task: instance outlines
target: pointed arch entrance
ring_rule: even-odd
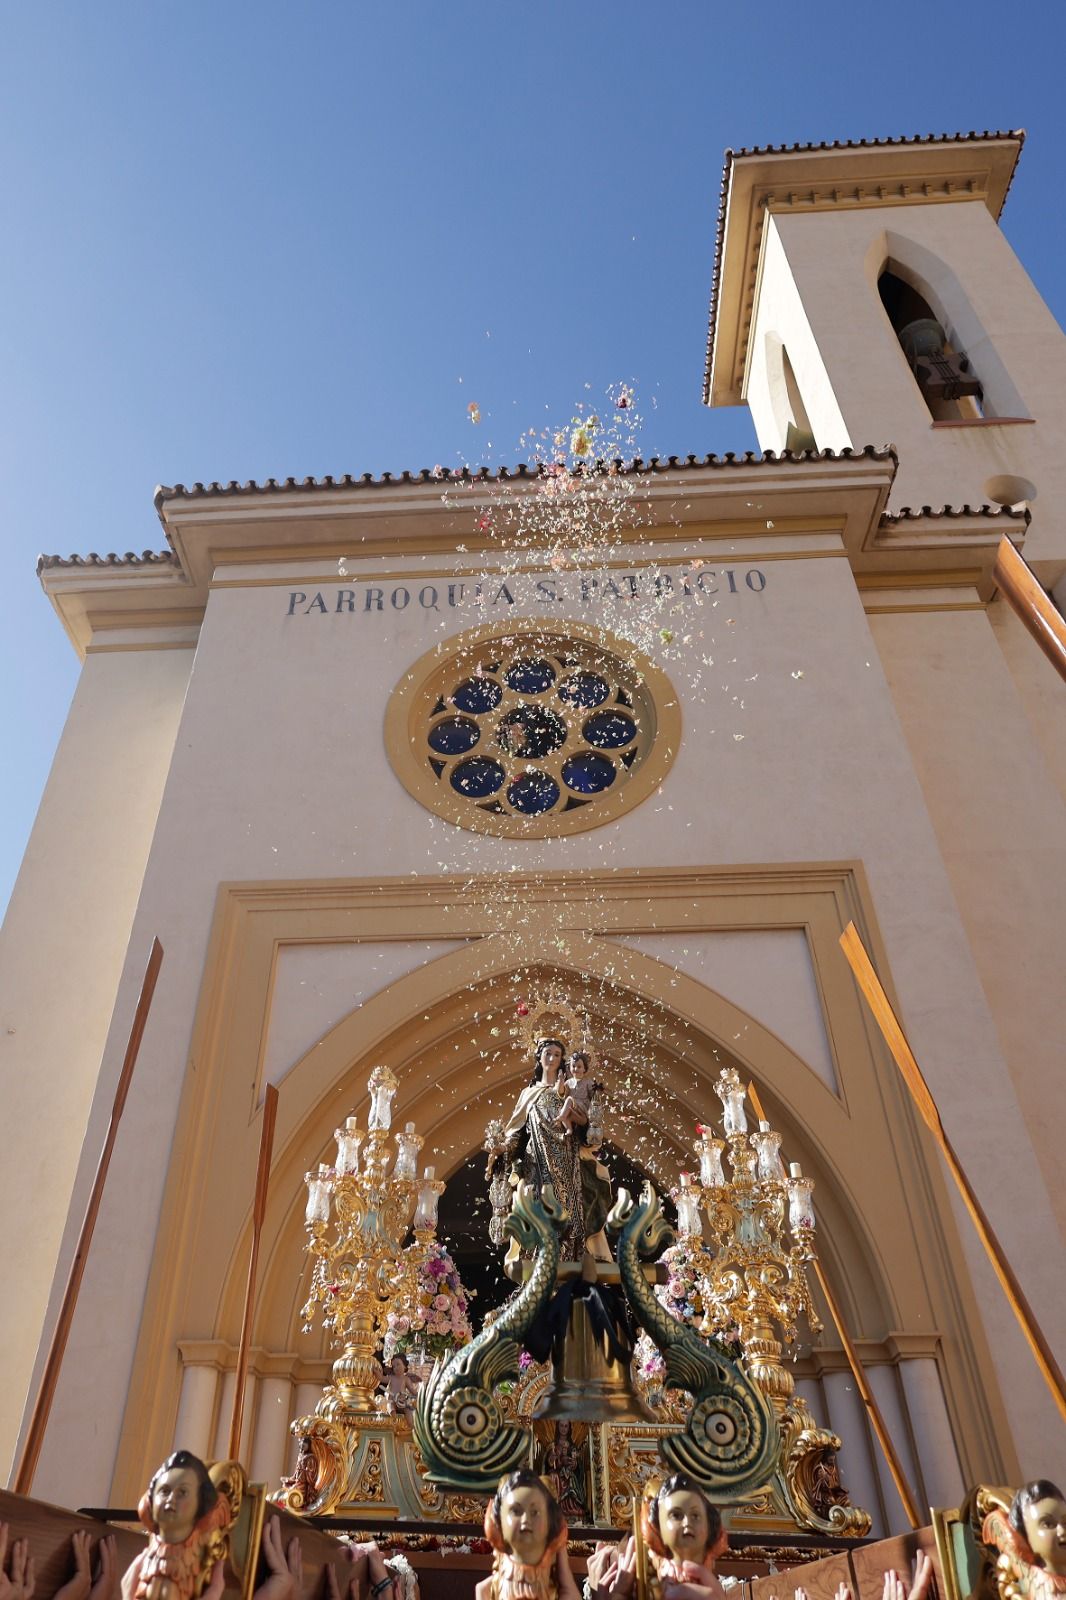
[[[303,1285],[303,1174],[331,1150],[333,1131],[348,1113],[365,1114],[369,1070],[385,1060],[401,1080],[393,1115],[425,1135],[424,1156],[447,1182],[480,1147],[487,1118],[508,1111],[530,1070],[510,1031],[519,997],[541,991],[564,992],[612,1061],[608,1074],[624,1133],[613,1135],[662,1188],[691,1162],[696,1121],[717,1120],[713,1081],[727,1064],[754,1080],[792,1158],[816,1179],[822,1257],[855,1333],[891,1368],[914,1356],[937,1384],[948,1440],[967,1472],[1001,1466],[996,1389],[971,1304],[936,1163],[867,1022],[835,940],[854,917],[886,970],[860,867],[832,865],[685,871],[545,875],[514,886],[515,925],[501,925],[500,903],[472,883],[457,897],[454,881],[228,886],[220,897],[169,1174],[157,1259],[145,1308],[114,1493],[127,1494],[181,1429],[208,1452],[227,1412],[227,1382],[240,1319],[263,1072],[278,954],[287,945],[365,945],[414,936],[427,941],[426,961],[343,1016],[285,1072],[264,1238],[246,1452],[255,1471],[276,1479],[287,1453],[286,1423],[312,1400],[329,1367],[322,1343],[299,1333]],[[833,1052],[836,1090],[761,1020],[703,982],[621,940],[650,931],[683,931],[695,938],[726,929],[752,936],[751,961],[761,961],[759,934],[784,928],[803,930]],[[835,1340],[810,1357],[818,1381]],[[448,940],[447,953],[433,957],[433,940]]]

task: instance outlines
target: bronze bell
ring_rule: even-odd
[[[552,1359],[552,1377],[549,1387],[536,1406],[534,1414],[538,1418],[642,1423],[657,1420],[632,1387],[630,1363],[614,1360],[603,1339],[593,1328],[586,1301],[575,1297],[571,1303],[565,1340],[561,1355]]]

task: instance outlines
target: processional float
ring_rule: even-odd
[[[749,1527],[861,1537],[870,1529],[869,1514],[851,1504],[836,1467],[840,1438],[816,1424],[783,1359],[783,1341],[794,1342],[800,1317],[819,1330],[806,1272],[816,1253],[811,1180],[780,1160],[781,1136],[763,1119],[749,1132],[744,1088],[733,1068],[716,1083],[725,1138],[701,1126],[694,1149],[698,1164],[674,1192],[679,1226],[672,1228],[650,1183],[637,1198],[619,1190],[605,1223],[612,1249],[574,1249],[571,1207],[553,1184],[530,1183],[518,1164],[507,1174],[508,1139],[498,1121],[488,1131],[493,1242],[509,1244],[506,1269],[517,1288],[476,1333],[454,1315],[434,1334],[425,1291],[426,1263],[444,1259],[444,1300],[468,1306],[452,1261],[436,1238],[437,1202],[443,1186],[429,1167],[419,1179],[415,1158],[423,1141],[411,1125],[391,1138],[395,1075],[379,1066],[370,1077],[371,1109],[365,1134],[351,1117],[336,1133],[337,1158],[307,1174],[307,1248],[313,1264],[304,1326],[318,1315],[338,1352],[330,1382],[314,1411],[290,1424],[300,1446],[296,1470],[273,1498],[299,1515],[337,1513],[476,1521],[502,1474],[528,1464],[551,1468],[573,1461],[573,1430],[583,1432],[582,1484],[567,1509],[572,1522],[624,1526],[647,1482],[682,1470]],[[373,1394],[383,1375],[376,1351],[437,1356],[412,1405],[384,1414]],[[684,1314],[669,1299],[681,1274],[689,1289]],[[544,1426],[555,1429],[554,1445],[543,1443]]]

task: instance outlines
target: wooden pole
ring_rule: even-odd
[[[814,1256],[812,1263],[817,1278],[875,1435],[881,1448],[910,1525],[915,1531],[924,1525],[916,1502],[877,1401],[871,1390],[861,1359],[846,1328],[840,1306],[828,1282],[820,1260]],[[767,1120],[754,1083],[749,1082],[748,1094],[759,1121]]]
[[[28,1496],[32,1486],[68,1340],[120,1122],[137,1058],[163,957],[163,949],[157,937],[152,944],[117,1086],[108,1127],[89,1198],[26,1436],[13,1479],[14,1492]]]
[[[267,1201],[278,1097],[277,1088],[269,1084],[265,1094],[252,1223],[252,1236],[242,1324],[240,1336],[229,1440],[229,1459],[237,1460],[239,1456],[248,1368],[260,1241]]]
[[[993,570],[993,578],[1007,600],[1062,677],[1066,680],[1066,619],[1056,607],[1021,555],[1005,535],[1000,542]]]
[[[854,925],[851,921],[839,941],[923,1120],[935,1138],[960,1193],[1006,1297],[1020,1325],[1039,1368],[1062,1415],[1066,1420],[1066,1380],[1034,1315],[1010,1263],[989,1222],[943,1128],[936,1104]]]

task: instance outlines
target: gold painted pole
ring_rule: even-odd
[[[252,1223],[252,1236],[242,1324],[240,1336],[229,1440],[229,1459],[238,1460],[250,1350],[250,1341],[255,1298],[259,1248],[268,1192],[278,1097],[277,1087],[268,1084],[265,1094]]]
[[[959,1161],[941,1123],[938,1109],[853,922],[849,922],[839,942],[921,1115],[938,1144],[1005,1295],[1021,1327],[1035,1359],[1062,1416],[1066,1420],[1066,1380],[1031,1309],[1020,1284]]]
[[[1066,680],[1066,619],[1054,604],[1021,555],[1005,535],[1000,541],[993,570],[993,578],[1008,602],[1062,677]]]
[[[917,1530],[924,1525],[901,1462],[890,1435],[881,1410],[871,1389],[860,1357],[846,1328],[840,1306],[829,1284],[820,1261],[816,1255],[812,1262],[817,1278],[874,1432],[885,1458],[911,1528]],[[759,1121],[766,1120],[762,1105],[753,1081],[748,1083],[748,1094]]]
[[[638,1494],[633,1497],[633,1510],[632,1517],[635,1563],[635,1590],[636,1600],[649,1600],[647,1548],[644,1540],[642,1518],[642,1496]]]
[[[155,938],[150,952],[117,1086],[108,1127],[89,1198],[26,1436],[12,1482],[14,1492],[27,1496],[31,1490],[70,1332],[120,1121],[124,1108],[163,957],[163,950],[159,938]]]

